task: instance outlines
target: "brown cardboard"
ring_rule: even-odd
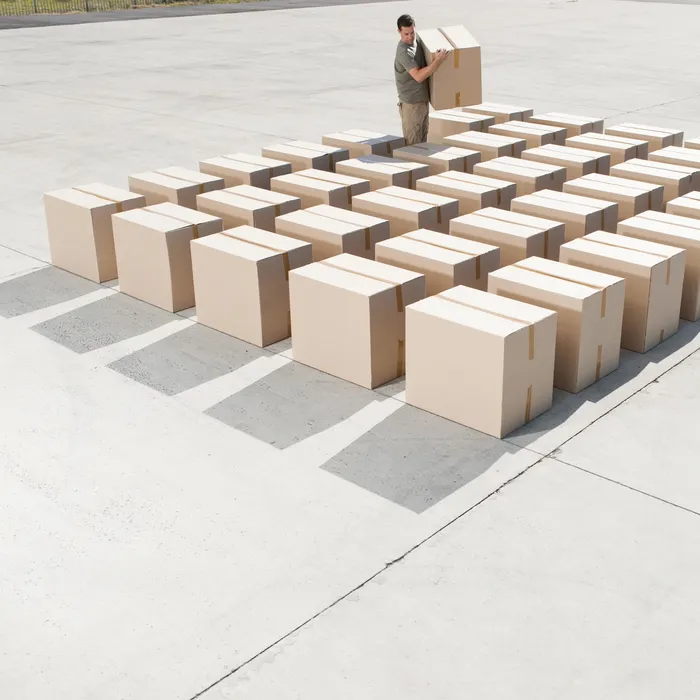
[[[564,243],[564,225],[555,221],[494,208],[487,208],[452,220],[449,227],[451,235],[478,241],[499,247],[501,266],[510,265],[529,257],[538,256],[558,260],[560,246]]]
[[[337,173],[369,180],[372,191],[389,186],[399,186],[413,189],[417,180],[429,175],[429,168],[425,165],[392,158],[387,158],[380,156],[361,156],[361,157],[344,161],[337,165]]]
[[[429,119],[428,141],[432,143],[442,143],[446,137],[471,131],[484,132],[495,123],[495,119],[484,115],[474,114],[460,110],[431,111]]]
[[[564,145],[567,133],[565,128],[551,126],[522,121],[508,121],[508,122],[497,124],[489,128],[489,133],[497,134],[525,140],[528,148],[536,148],[548,144]]]
[[[530,215],[541,216],[565,223],[565,240],[570,241],[590,233],[600,230],[615,232],[618,220],[618,204],[604,200],[548,190],[544,190],[537,193],[514,199],[511,204],[512,211]]]
[[[483,103],[479,104],[468,105],[464,108],[472,113],[479,114],[483,114],[494,117],[498,124],[510,121],[527,121],[534,115],[534,110],[520,106],[509,105],[497,103]]]
[[[693,322],[700,319],[700,221],[670,214],[652,211],[648,211],[619,223],[617,232],[629,237],[638,238],[684,249],[686,253],[686,262],[680,313],[680,318]]]
[[[405,307],[425,297],[425,279],[422,275],[351,255],[340,255],[290,272],[290,296],[293,356],[294,360],[367,388],[374,388],[404,374]]]
[[[206,160],[200,161],[199,166],[201,172],[224,179],[225,188],[229,188],[239,185],[248,185],[266,189],[270,189],[270,180],[275,170],[281,175],[291,173],[291,164],[278,161],[272,161],[275,165],[251,162],[247,160],[240,160],[232,156],[221,156]]]
[[[420,229],[382,242],[377,244],[375,254],[376,260],[425,275],[426,282],[426,295],[433,295],[458,285],[464,285],[485,290],[488,278],[488,273],[498,268],[500,263],[500,255],[497,247],[424,229]]]
[[[232,228],[243,225],[247,225],[274,232],[275,217],[300,209],[301,203],[299,198],[263,189],[243,185],[215,192],[204,194],[197,197],[197,210],[222,218],[225,228]]]
[[[605,133],[609,135],[641,140],[649,142],[649,151],[652,152],[670,146],[682,146],[683,140],[684,132],[678,130],[631,123],[623,123],[607,127]]]
[[[529,120],[531,122],[565,128],[567,133],[567,137],[577,136],[588,132],[603,133],[604,123],[603,119],[568,114],[555,112],[533,115]]]
[[[691,149],[700,150],[700,138],[693,138],[689,139],[686,139],[684,144],[675,144],[681,146],[685,146],[685,148]]]
[[[640,159],[632,159],[621,164],[612,167],[610,174],[616,177],[639,181],[663,186],[663,199],[664,203],[692,191],[694,182],[700,183],[700,170],[688,168],[681,166]]]
[[[428,226],[424,227],[446,234],[447,234],[449,229],[449,221],[459,215],[459,203],[457,199],[423,191],[409,190],[405,188],[393,186],[381,189],[376,192],[380,194],[390,196],[396,199],[425,204],[436,208],[436,214],[437,222],[435,226]]]
[[[259,155],[238,152],[231,154],[227,154],[222,157],[250,164],[269,168],[270,172],[270,178],[292,173],[292,167],[290,162],[266,157]]]
[[[488,292],[549,309],[557,313],[557,329],[554,376],[554,386],[575,394],[619,367],[619,361],[625,291],[625,282],[623,278],[540,258],[533,257],[489,274]]]
[[[387,220],[390,224],[390,233],[392,237],[400,235],[422,228],[437,230],[442,223],[438,224],[438,207],[428,203],[390,196],[380,190],[361,195],[353,198],[353,212],[357,212]]]
[[[430,175],[436,175],[445,171],[472,172],[474,165],[481,161],[481,155],[478,151],[451,146],[428,143],[422,143],[393,150],[394,157],[401,160],[423,164],[428,166]]]
[[[340,149],[320,144],[312,144],[296,141],[269,146],[261,150],[264,157],[281,160],[291,163],[293,172],[310,169],[334,171],[336,163],[349,157],[349,152],[345,149]]]
[[[172,205],[161,206],[154,211],[147,207],[113,215],[114,240],[119,276],[119,286],[121,292],[171,312],[177,312],[194,306],[194,291],[190,242],[196,238],[220,232],[223,228],[222,219],[179,207],[172,209]]]
[[[219,190],[224,188],[224,179],[206,174],[177,167],[173,167],[129,176],[128,181],[130,190],[144,196],[148,206],[168,202],[196,210],[196,197],[200,194]]]
[[[375,243],[389,238],[390,228],[387,221],[373,217],[366,217],[358,222],[358,214],[330,206],[323,205],[294,212],[278,217],[276,223],[276,232],[313,244],[313,261],[320,261],[343,253],[347,253],[366,258],[374,259]]]
[[[191,250],[197,322],[260,347],[274,343],[291,336],[288,271],[312,263],[311,244],[248,226],[242,226],[201,239],[191,241]]]
[[[566,178],[566,170],[561,167],[544,163],[509,157],[501,157],[477,164],[474,168],[474,174],[510,181],[516,184],[516,193],[520,196],[544,189],[561,190]]]
[[[406,400],[409,404],[493,436],[501,438],[549,409],[552,403],[557,315],[552,311],[466,287],[459,286],[411,305],[406,309]]]
[[[593,173],[609,174],[610,168],[610,154],[551,144],[537,148],[525,150],[521,157],[525,160],[536,161],[566,168],[566,179],[572,179]]]
[[[695,192],[691,192],[683,196],[668,202],[666,209],[667,213],[691,218],[700,219],[700,193]]]
[[[451,50],[451,54],[429,79],[431,105],[436,110],[458,107],[475,102],[481,102],[482,95],[481,47],[463,25],[437,28],[419,31],[418,40],[422,43],[427,64],[432,64],[436,52],[441,49]]]
[[[648,142],[637,139],[633,139],[589,132],[583,135],[566,138],[565,145],[569,147],[579,148],[607,153],[611,156],[611,165],[615,165],[633,158],[647,158],[649,153]]]
[[[696,169],[700,169],[700,154],[696,149],[685,147],[678,147],[672,146],[655,151],[649,154],[649,160],[659,162],[679,165]]]
[[[566,244],[560,249],[560,261],[570,264],[625,278],[625,303],[621,341],[622,347],[635,352],[646,352],[676,332],[678,328],[686,254],[682,249],[617,234],[596,232]]]
[[[391,157],[394,149],[405,145],[405,138],[384,133],[353,129],[344,131],[328,134],[322,137],[323,145],[330,146],[347,150],[350,158],[356,158],[365,155],[377,155]]]
[[[592,174],[566,182],[563,189],[568,193],[594,197],[618,203],[620,220],[636,215],[648,209],[663,211],[664,205],[664,191],[662,186],[624,178],[604,175]]]
[[[507,210],[516,194],[516,184],[510,182],[471,174],[452,171],[448,171],[439,175],[421,179],[417,183],[417,190],[457,199],[459,203],[459,214],[463,215],[487,207],[499,207]]]
[[[324,171],[312,170],[304,170],[288,175],[272,178],[271,183],[272,191],[294,196],[300,198],[302,207],[306,208],[323,204],[341,208],[351,208],[352,196],[370,191],[370,184],[367,180]]]
[[[116,213],[146,206],[146,197],[99,183],[93,183],[73,188],[49,192],[44,195],[44,205],[52,265],[99,283],[114,280],[118,276],[111,216]]]
[[[525,139],[520,139],[488,133],[478,132],[467,132],[443,138],[443,144],[477,151],[481,153],[481,162],[500,157],[519,157],[526,148]]]

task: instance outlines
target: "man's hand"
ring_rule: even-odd
[[[444,62],[448,58],[452,51],[445,49],[438,49],[435,53],[434,60],[438,65]]]

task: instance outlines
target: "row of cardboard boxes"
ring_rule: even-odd
[[[408,400],[418,406],[500,437],[548,407],[553,385],[576,392],[617,367],[620,346],[642,353],[676,332],[679,316],[695,321],[700,314],[700,220],[651,210],[617,224],[616,205],[579,196],[547,191],[512,200],[514,211],[490,208],[449,220],[449,234],[423,229],[390,238],[390,221],[322,204],[303,211],[298,200],[289,204],[294,209],[275,218],[276,233],[245,224],[225,231],[223,218],[165,202],[143,208],[145,197],[96,185],[85,188],[118,200],[101,224],[111,229],[121,291],[171,310],[197,305],[197,321],[261,346],[292,336],[295,360],[371,388],[403,374],[405,341]],[[565,244],[567,223],[522,213],[517,210],[559,215],[570,206],[597,209],[596,221],[619,233],[581,230]],[[439,378],[450,361],[431,342],[457,332],[462,339],[443,346],[470,367],[480,367],[479,377]],[[85,210],[48,195],[49,228],[58,223],[73,231],[86,223],[71,217]],[[515,328],[528,328],[528,360],[506,351]],[[495,345],[483,357],[475,350],[474,333]],[[555,310],[557,315],[505,301],[496,294]],[[440,299],[415,305],[416,315],[406,314],[407,333],[404,337],[404,308],[426,297]],[[479,383],[501,371],[502,376],[482,397]],[[443,332],[410,331],[423,323],[445,325]],[[687,195],[676,204],[700,207],[699,196]],[[512,392],[526,380],[527,398],[520,402]],[[495,401],[492,411],[481,411],[482,401]],[[485,360],[497,364],[482,373]]]

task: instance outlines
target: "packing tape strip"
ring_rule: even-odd
[[[460,65],[460,51],[456,49],[453,49],[454,65],[454,69],[459,69]]]
[[[601,318],[605,318],[607,309],[607,289],[602,287],[601,302]]]
[[[287,329],[288,337],[291,336],[291,308],[288,312],[287,319]]]
[[[666,260],[667,265],[666,266],[666,285],[668,286],[670,282],[671,276],[671,263],[670,258]]]
[[[198,193],[200,194],[204,194],[205,192],[205,188],[204,183],[199,183],[198,189]]]
[[[365,246],[365,250],[369,251],[371,248],[371,231],[370,227],[365,227],[364,230]]]
[[[352,206],[352,191],[351,186],[347,186],[347,203],[349,210]]]
[[[533,360],[535,356],[535,328],[534,324],[530,324],[528,328],[529,332],[529,360]]]
[[[396,371],[396,376],[399,377],[403,376],[405,373],[405,359],[404,340],[398,340],[397,360]]]
[[[665,333],[664,329],[663,328],[660,332],[659,343],[663,342]]]
[[[476,263],[476,271],[475,269],[476,280],[479,280],[481,277],[481,255],[477,255],[475,265]]]
[[[602,364],[602,354],[603,348],[602,344],[599,344],[597,350],[596,376],[596,382],[600,379],[601,368]]]
[[[549,231],[545,229],[544,234],[544,246],[543,257],[546,259],[550,258],[549,257]]]
[[[455,95],[455,105],[456,107],[460,107],[461,105],[461,92],[457,92]]]
[[[193,239],[198,239],[199,237],[199,232],[198,225],[196,224],[191,224],[193,229]]]
[[[525,423],[530,422],[531,418],[532,391],[532,385],[530,385],[527,390],[527,394],[525,412]]]
[[[279,217],[281,214],[281,205],[279,204],[275,204],[275,217]]]
[[[409,168],[408,173],[408,179],[409,189],[413,189],[414,188],[413,175],[413,170]]]
[[[114,202],[116,205],[117,213],[122,213],[123,211],[123,206],[122,202]]]
[[[442,224],[442,211],[440,206],[439,205],[435,208],[437,208],[437,224]]]
[[[285,251],[286,252],[282,252],[283,264],[285,275],[285,279],[289,281],[290,264],[289,253]]]

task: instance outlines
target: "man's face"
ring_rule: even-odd
[[[401,41],[408,45],[413,45],[415,42],[415,26],[410,27],[403,27],[399,30],[401,39]]]

